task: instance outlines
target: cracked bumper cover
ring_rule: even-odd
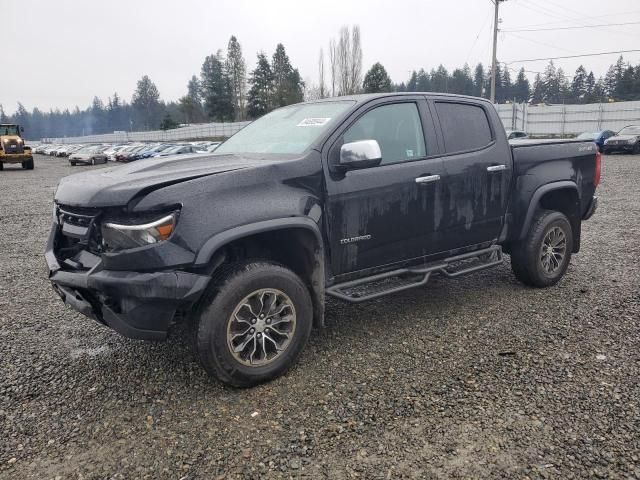
[[[162,340],[166,338],[168,329],[178,307],[191,304],[198,300],[210,281],[209,276],[180,271],[154,272],[146,273],[127,271],[116,271],[102,270],[100,264],[88,271],[70,271],[61,269],[53,252],[53,231],[45,254],[49,270],[49,276],[55,290],[67,305],[86,316],[106,325],[128,338],[151,340]]]

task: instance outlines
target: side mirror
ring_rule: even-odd
[[[342,145],[340,152],[340,161],[338,167],[341,170],[360,169],[374,167],[380,164],[382,160],[382,153],[379,145],[376,140],[362,140]]]
[[[20,134],[24,133],[24,127],[22,126],[20,126],[19,129]]]

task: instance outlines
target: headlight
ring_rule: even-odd
[[[114,251],[134,248],[157,243],[168,239],[171,235],[174,229],[177,217],[177,213],[175,212],[148,223],[137,224],[104,223],[102,226],[102,237],[103,245],[107,251]]]

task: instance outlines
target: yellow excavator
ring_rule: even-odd
[[[31,147],[25,145],[24,139],[22,137],[24,130],[20,125],[14,124],[0,124],[0,170],[3,170],[5,164],[21,164],[22,168],[29,170],[34,169],[34,162]]]

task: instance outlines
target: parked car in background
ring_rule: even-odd
[[[203,153],[197,150],[197,148],[192,145],[178,145],[171,148],[166,149],[151,156],[154,157],[163,157],[173,155],[177,155],[189,153]]]
[[[211,142],[208,146],[207,145],[203,151],[206,153],[211,153],[215,151],[220,145],[223,142]]]
[[[127,163],[132,161],[136,159],[136,154],[146,148],[145,145],[130,145],[120,150],[115,156],[115,161]]]
[[[69,161],[72,166],[79,164],[87,164],[94,165],[107,163],[107,156],[104,152],[106,147],[102,146],[86,146],[73,153],[69,157]]]
[[[523,131],[518,130],[506,129],[506,133],[508,141],[509,140],[524,139],[528,139],[529,137],[527,133]]]
[[[608,154],[616,152],[630,152],[634,154],[640,154],[640,125],[631,125],[625,127],[615,135],[610,137],[604,142],[603,153]]]
[[[615,135],[615,132],[608,130],[601,130],[603,131],[589,132],[584,132],[577,136],[577,140],[592,140],[598,147],[599,151],[603,151],[604,144],[607,139]]]
[[[118,145],[114,145],[110,146],[104,153],[107,155],[109,161],[116,161],[116,154],[123,150],[129,146],[128,144],[116,144]]]

